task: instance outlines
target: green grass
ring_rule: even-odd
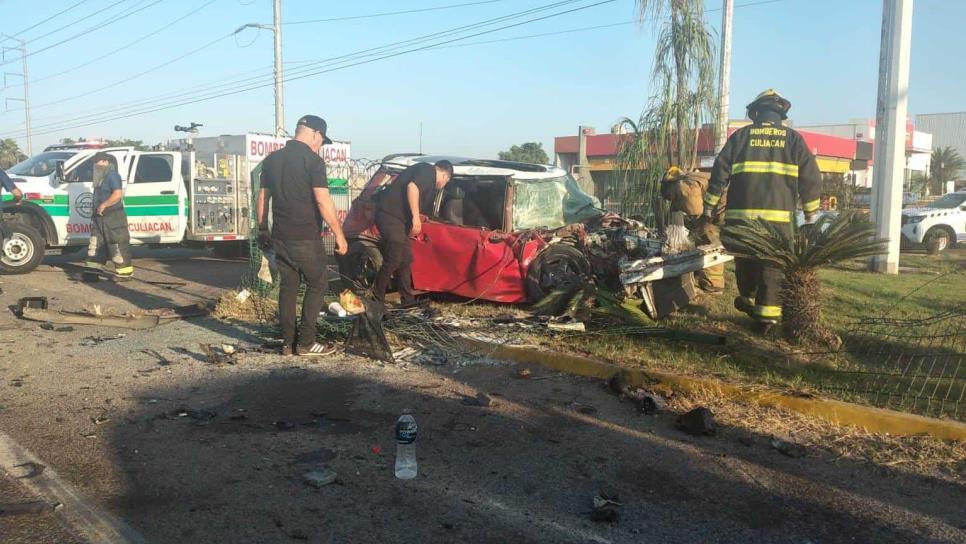
[[[722,347],[643,337],[632,334],[611,334],[612,325],[592,325],[590,334],[544,338],[540,341],[549,347],[596,357],[624,365],[698,376],[711,376],[729,381],[806,391],[831,392],[841,399],[873,402],[872,396],[860,392],[859,376],[842,370],[878,370],[879,361],[862,360],[850,355],[829,353],[826,346],[791,346],[780,340],[776,329],[764,339],[749,331],[750,319],[733,309],[734,287],[733,266],[728,265],[727,290],[722,295],[712,296],[658,324],[674,330],[718,333],[728,337],[728,344]],[[940,257],[901,254],[902,273],[896,276],[869,273],[859,261],[821,271],[824,304],[823,315],[829,327],[848,341],[851,327],[858,318],[924,316],[951,309],[961,309],[966,303],[966,249],[958,249]],[[891,348],[901,348],[901,342]]]

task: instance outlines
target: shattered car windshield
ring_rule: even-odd
[[[603,214],[599,200],[583,192],[570,175],[561,177],[535,180],[514,180],[513,217],[513,230],[522,230],[538,228],[559,228],[568,224],[585,222]]]

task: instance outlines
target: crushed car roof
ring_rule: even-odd
[[[541,165],[500,160],[482,159],[476,159],[454,156],[415,154],[397,154],[388,156],[383,159],[383,164],[403,168],[420,163],[434,163],[444,159],[453,163],[455,176],[511,176],[517,179],[543,179],[558,178],[567,175],[566,170],[550,165]]]

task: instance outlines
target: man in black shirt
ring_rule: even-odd
[[[326,252],[322,238],[323,220],[336,237],[337,254],[344,255],[348,246],[328,190],[325,164],[319,153],[321,146],[332,142],[326,135],[326,123],[322,118],[307,114],[298,121],[295,138],[287,142],[286,146],[270,154],[262,163],[261,185],[257,208],[260,246],[273,246],[276,253],[280,277],[279,306],[279,318],[283,335],[283,354],[323,355],[332,353],[333,348],[316,343],[317,320],[322,307],[328,279]],[[300,325],[296,338],[296,311],[298,290],[303,279],[306,285]],[[270,238],[268,232],[267,211],[269,199],[272,203],[272,226]]]
[[[391,278],[395,273],[402,304],[412,304],[415,300],[412,290],[411,265],[412,261],[411,238],[419,234],[422,228],[420,213],[431,211],[437,191],[443,189],[453,176],[453,166],[449,161],[441,160],[434,164],[422,163],[411,166],[402,171],[379,196],[375,218],[382,242],[383,263],[373,284],[373,295],[382,302]]]

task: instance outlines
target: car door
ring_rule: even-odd
[[[92,189],[94,165],[93,156],[98,152],[107,152],[114,157],[123,181],[128,172],[131,155],[129,148],[104,149],[86,150],[78,153],[65,162],[63,180],[58,180],[67,193],[68,217],[66,228],[62,231],[58,225],[58,232],[63,236],[61,243],[67,245],[81,245],[86,244],[91,232],[93,212],[93,196]]]
[[[176,243],[181,241],[184,227],[184,216],[180,212],[184,205],[184,191],[180,190],[182,182],[178,171],[180,167],[179,159],[174,152],[140,152],[134,154],[124,194],[124,204],[128,219],[132,240],[136,243]]]
[[[526,300],[522,269],[519,257],[522,253],[518,235],[489,228],[454,224],[443,220],[438,212],[446,194],[437,199],[432,216],[423,221],[421,233],[412,241],[413,255],[413,285],[416,290],[454,294],[459,296],[508,303],[522,302]]]

